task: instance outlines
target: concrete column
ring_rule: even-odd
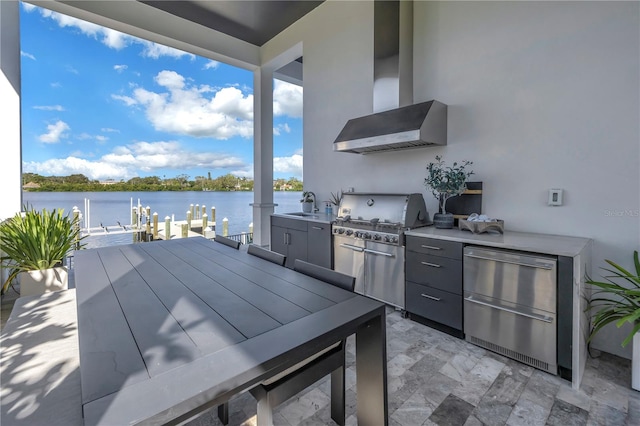
[[[21,210],[22,201],[21,180],[22,166],[21,149],[21,119],[20,108],[21,86],[20,44],[19,2],[15,0],[0,0],[0,115],[2,119],[2,136],[0,140],[0,149],[2,153],[0,160],[0,182],[2,182],[2,203],[0,203],[0,220],[12,217]]]
[[[274,212],[273,195],[273,69],[269,67],[262,67],[254,71],[254,200],[253,207],[254,243],[264,246],[270,245],[270,215]]]

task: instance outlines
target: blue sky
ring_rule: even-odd
[[[81,173],[92,179],[128,179],[138,176],[173,177],[180,174],[215,177],[229,173],[243,177],[253,178],[253,77],[251,72],[127,35],[110,29],[23,3],[21,9],[22,103],[22,127],[23,171],[57,176]],[[302,88],[284,82],[274,81],[274,178],[302,177]]]

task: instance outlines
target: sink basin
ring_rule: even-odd
[[[314,213],[298,212],[293,212],[291,213],[284,213],[287,215],[291,215],[305,217],[315,218],[319,218],[319,216],[318,215]]]

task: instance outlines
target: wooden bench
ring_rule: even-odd
[[[37,296],[23,297],[16,300],[8,320],[1,333],[1,352],[0,365],[2,386],[0,392],[0,423],[4,426],[21,424],[28,425],[83,425],[82,413],[77,324],[76,289],[65,290]]]

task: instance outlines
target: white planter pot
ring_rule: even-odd
[[[302,205],[302,211],[308,213],[310,213],[311,212],[313,207],[313,203],[303,202]]]
[[[640,332],[634,335],[632,343],[633,344],[632,361],[632,367],[631,365],[632,373],[632,380],[631,387],[635,390],[640,390]]]
[[[18,275],[20,286],[20,293],[21,297],[27,296],[40,295],[49,292],[69,289],[68,288],[68,272],[66,267],[57,267],[49,269],[22,272]]]

